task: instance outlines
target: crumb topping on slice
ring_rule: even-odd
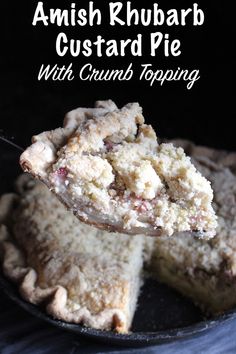
[[[212,237],[215,233],[216,224],[216,217],[211,204],[213,197],[213,192],[209,181],[199,173],[181,148],[177,148],[170,144],[158,144],[156,134],[151,126],[144,124],[142,109],[137,103],[131,103],[120,109],[115,109],[103,115],[91,114],[81,123],[69,138],[66,144],[58,151],[56,160],[48,169],[50,184],[57,194],[65,194],[72,200],[74,211],[79,210],[81,204],[85,205],[88,212],[94,212],[114,225],[120,224],[127,232],[133,228],[147,228],[160,229],[164,234],[171,235],[176,231],[197,231],[200,236]]]

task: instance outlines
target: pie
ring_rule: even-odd
[[[46,311],[56,318],[69,322],[82,323],[86,326],[106,330],[114,328],[117,332],[127,332],[131,324],[142,279],[141,274],[144,256],[144,242],[142,236],[132,237],[120,234],[115,236],[111,233],[105,233],[81,222],[58,201],[43,184],[24,175],[17,180],[17,193],[3,195],[0,202],[0,221],[1,225],[0,234],[0,243],[3,249],[3,269],[6,276],[18,283],[21,295],[27,300],[34,304],[47,303]]]
[[[210,238],[214,236],[217,223],[215,214],[211,204],[213,196],[213,192],[210,183],[196,169],[181,147],[175,147],[170,143],[158,144],[155,132],[151,126],[144,124],[142,109],[138,103],[130,103],[119,110],[113,101],[97,101],[94,108],[79,108],[68,113],[65,118],[63,128],[43,133],[33,137],[33,144],[21,155],[20,162],[23,169],[44,182],[71,211],[81,220],[98,228],[130,234],[165,235],[170,236],[175,232],[192,231],[199,237]]]
[[[4,274],[19,285],[20,292],[25,299],[36,304],[46,304],[46,311],[56,318],[69,322],[80,323],[93,328],[108,330],[112,329],[127,334],[131,324],[141,286],[145,279],[142,269],[151,276],[173,287],[189,297],[207,313],[218,314],[236,305],[236,153],[229,153],[195,146],[190,142],[176,141],[177,146],[181,144],[192,158],[195,165],[212,183],[214,190],[214,208],[219,216],[219,220],[216,237],[208,240],[191,237],[185,231],[171,237],[164,236],[155,238],[139,235],[132,237],[125,235],[116,235],[98,230],[81,222],[57,200],[41,182],[31,179],[26,173],[17,180],[17,193],[3,195],[0,202],[0,242]]]
[[[183,141],[175,141],[177,145],[181,144],[187,153],[191,155],[196,166],[211,182],[214,193],[214,208],[218,217],[218,224],[216,236],[208,241],[190,237],[187,233],[180,233],[171,238],[164,237],[156,238],[151,261],[151,269],[149,269],[158,280],[168,284],[189,297],[207,313],[214,314],[220,313],[231,308],[236,305],[236,153],[233,153],[206,148],[196,146],[189,142]]]

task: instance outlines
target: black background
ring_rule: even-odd
[[[107,25],[108,2],[95,0],[94,4],[103,11],[103,22],[102,26],[69,28],[50,25],[46,27],[42,25],[32,26],[32,21],[37,1],[4,2],[2,13],[3,35],[1,39],[1,73],[1,100],[0,127],[5,135],[14,136],[16,142],[23,146],[29,144],[32,135],[61,125],[64,114],[68,111],[79,106],[92,106],[95,100],[111,98],[120,106],[130,101],[138,101],[143,108],[146,121],[153,124],[159,136],[171,138],[176,137],[191,139],[197,143],[231,150],[236,149],[235,132],[233,127],[234,115],[233,79],[234,73],[233,63],[234,29],[230,14],[232,10],[225,1],[207,1],[198,3],[205,13],[205,25],[195,27],[191,25],[165,28],[141,27],[123,27],[118,25],[113,28]],[[135,38],[137,33],[143,33],[144,44],[150,33],[159,30],[170,33],[173,37],[181,40],[182,56],[174,58],[165,58],[160,51],[154,59],[148,55],[141,57],[127,57],[98,58],[94,56],[87,58],[80,56],[73,59],[69,54],[62,58],[57,57],[55,46],[56,35],[63,30],[70,38],[80,39],[87,38],[94,39],[99,33],[105,38]],[[36,80],[41,63],[68,65],[71,61],[75,70],[90,61],[96,68],[124,68],[132,61],[136,68],[141,63],[152,63],[154,68],[161,69],[169,68],[200,69],[201,79],[196,82],[191,90],[186,90],[186,82],[167,82],[162,87],[156,82],[151,88],[147,82],[141,82],[134,79],[129,82],[83,82],[78,79],[68,82],[51,81],[45,82]],[[164,9],[173,8],[186,8],[192,6],[194,1],[158,1],[159,6]],[[45,9],[58,7],[70,9],[70,1],[44,1]],[[153,1],[142,2],[142,7],[138,2],[133,0],[132,5],[137,8],[144,7],[151,8]],[[87,1],[75,1],[78,8],[87,6]]]

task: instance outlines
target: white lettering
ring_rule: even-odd
[[[47,17],[44,13],[43,4],[43,2],[38,2],[37,7],[35,11],[33,20],[32,25],[34,26],[38,23],[36,22],[42,21],[45,26],[49,25],[48,24],[48,15]]]

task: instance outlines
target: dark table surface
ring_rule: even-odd
[[[1,292],[0,297],[0,353],[5,354],[21,353],[25,354],[32,353],[36,354],[53,353],[74,353],[90,354],[97,353],[155,353],[170,354],[168,353],[183,354],[193,353],[202,354],[221,354],[236,353],[236,321],[232,320],[219,326],[200,336],[195,338],[183,340],[177,342],[141,348],[128,348],[116,347],[94,342],[56,328],[38,319],[27,313],[3,294]]]

